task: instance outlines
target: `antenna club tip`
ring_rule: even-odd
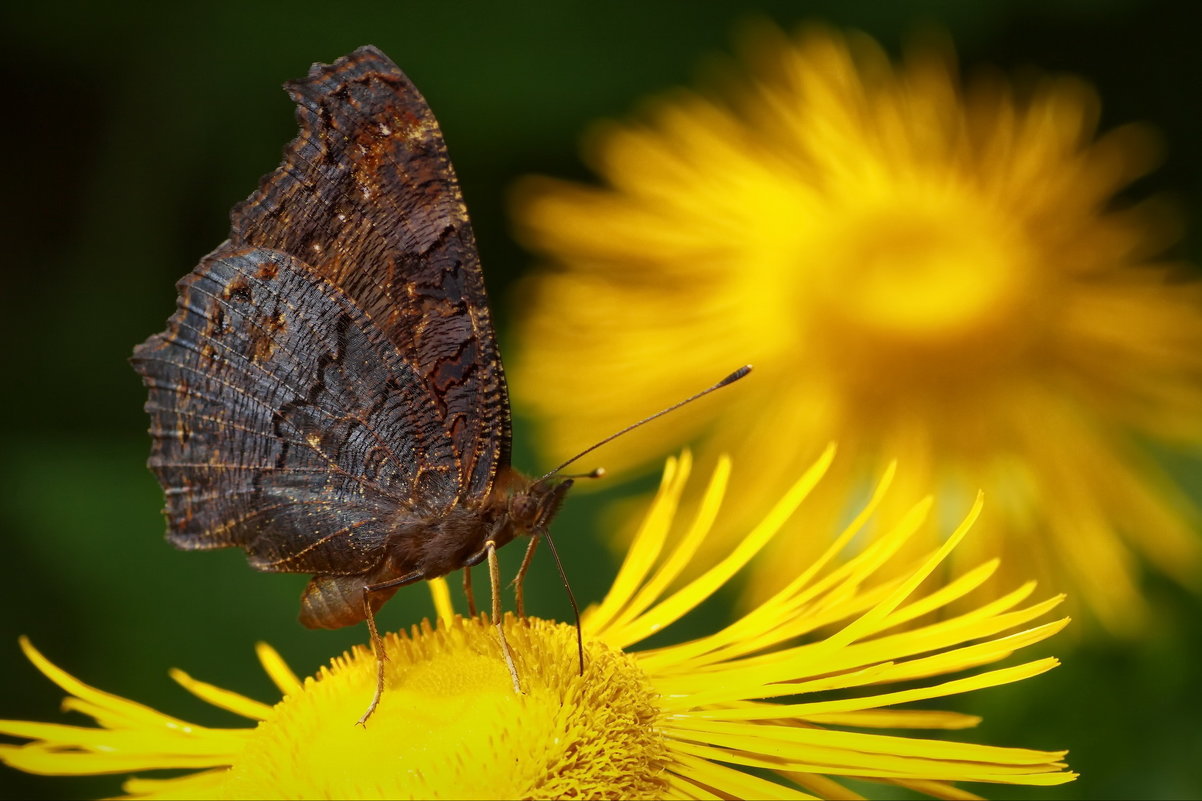
[[[591,478],[601,478],[608,474],[604,467],[597,467],[589,474]]]
[[[739,380],[743,378],[751,372],[754,366],[750,364],[746,364],[735,371],[718,383],[717,387],[722,387]]]

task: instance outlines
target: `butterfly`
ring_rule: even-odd
[[[135,348],[131,361],[148,390],[152,443],[149,466],[165,490],[169,542],[182,549],[242,548],[257,571],[314,574],[302,595],[300,621],[308,627],[339,628],[366,620],[378,663],[376,692],[361,724],[373,713],[384,691],[383,649],[373,615],[400,586],[446,575],[488,561],[493,592],[493,619],[516,692],[521,686],[501,625],[498,549],[522,534],[531,537],[517,581],[518,593],[531,557],[573,482],[558,472],[582,453],[537,480],[522,475],[511,467],[511,419],[508,392],[470,221],[438,124],[421,94],[387,55],[367,45],[284,86],[297,106],[299,135],[286,147],[282,164],[231,212],[230,236],[178,283],[178,304],[165,329]]]
[[[481,563],[520,534],[544,534],[572,480],[531,481],[510,466],[511,421],[508,395],[470,221],[438,124],[421,94],[388,56],[368,45],[285,86],[296,105],[300,134],[286,149],[281,167],[263,178],[257,191],[232,210],[230,236],[178,283],[178,306],[164,330],[137,347],[131,361],[146,385],[153,443],[149,465],[165,491],[169,542],[182,549],[243,548],[255,570],[314,574],[302,596],[300,620],[308,627],[337,628],[368,619],[377,653],[382,653],[372,615],[401,586]]]

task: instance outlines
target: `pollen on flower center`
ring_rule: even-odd
[[[380,706],[364,728],[355,724],[373,690],[375,660],[363,649],[339,660],[277,706],[275,716],[261,724],[224,786],[229,797],[291,797],[290,786],[305,794],[349,798],[369,793],[377,797],[453,798],[652,797],[662,792],[666,750],[655,724],[659,711],[638,667],[630,657],[594,642],[588,645],[585,674],[579,676],[574,627],[535,619],[508,620],[506,629],[525,693],[515,695],[492,625],[481,619],[459,620],[435,630],[424,624],[409,636],[388,636],[387,686]]]

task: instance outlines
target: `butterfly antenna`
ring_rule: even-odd
[[[604,467],[597,467],[587,473],[577,474],[565,474],[559,477],[567,479],[596,479],[604,477],[606,475],[606,471]]]
[[[553,557],[569,599],[574,615],[577,633],[579,670],[581,676],[584,672],[584,657],[581,620],[578,606],[553,541],[548,530],[541,535],[546,539],[550,551]]]
[[[692,402],[712,392],[735,382],[741,379],[751,372],[753,366],[749,364],[740,368],[713,385],[693,395],[632,424],[603,439],[569,459],[538,479],[539,483],[553,476],[566,467],[594,450],[623,435],[643,425]]]

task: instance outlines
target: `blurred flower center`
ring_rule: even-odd
[[[898,341],[917,344],[965,339],[1008,319],[1016,300],[1021,296],[1009,253],[1001,253],[996,240],[987,240],[976,230],[969,231],[901,210],[886,209],[849,222],[833,236],[845,239],[820,269],[819,286],[837,313],[867,335],[880,335],[883,344]]]
[[[898,197],[835,210],[818,226],[823,232],[798,250],[802,268],[801,303],[813,310],[805,319],[803,336],[813,338],[823,331],[816,353],[826,355],[833,376],[840,376],[849,389],[897,389],[883,384],[881,379],[903,381],[921,395],[941,392],[942,383],[926,384],[931,378],[955,378],[958,391],[971,390],[973,376],[994,377],[1026,349],[1042,326],[1041,305],[1046,288],[1038,288],[1029,249],[1022,236],[1004,227],[985,210],[974,206],[975,198],[926,196]]]

